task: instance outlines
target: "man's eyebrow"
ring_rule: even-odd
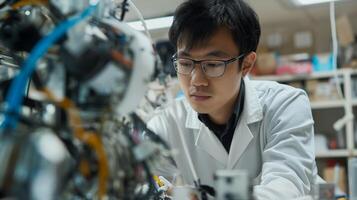
[[[227,53],[226,52],[219,50],[215,50],[213,51],[212,51],[206,54],[205,56],[222,57],[232,57]]]
[[[203,56],[205,56],[205,57],[209,56],[216,57],[232,57],[229,54],[223,51],[219,50],[214,50],[210,52],[209,52]],[[189,57],[191,56],[190,53],[184,50],[180,50],[177,54],[179,56],[185,56]]]

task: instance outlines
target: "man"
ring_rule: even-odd
[[[191,184],[199,178],[201,184],[213,186],[213,174],[220,169],[239,169],[248,171],[254,183],[254,194],[257,199],[292,199],[307,195],[311,192],[317,172],[315,161],[313,137],[313,121],[309,101],[304,91],[269,81],[251,81],[246,76],[253,66],[257,56],[255,52],[259,41],[261,31],[257,15],[243,0],[188,0],[179,6],[175,12],[174,21],[169,33],[170,41],[177,47],[177,52],[174,56],[173,61],[180,85],[185,95],[185,99],[175,101],[172,105],[163,110],[149,122],[148,127],[165,139],[173,149],[180,151],[174,158],[177,166],[160,166],[160,175],[171,176],[178,170],[186,183]]]

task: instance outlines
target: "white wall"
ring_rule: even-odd
[[[284,43],[281,49],[282,53],[293,53],[300,50],[295,49],[293,43],[293,37],[296,32],[307,31],[311,31],[313,34],[313,47],[310,49],[302,49],[301,51],[305,50],[311,53],[322,53],[326,52],[331,51],[331,44],[332,46],[331,37],[331,32],[330,23],[329,19],[324,19],[319,21],[303,22],[292,22],[281,24],[282,23],[277,24],[263,25],[262,30],[261,46],[267,47],[267,38],[269,34],[278,33],[282,35]],[[356,36],[357,34],[357,13],[354,15],[348,15],[351,25]]]
[[[281,23],[262,24],[262,35],[261,39],[260,46],[265,47],[267,46],[267,35],[274,33],[280,33],[283,37],[283,46],[279,50],[283,53],[293,53],[305,51],[312,53],[322,53],[327,52],[331,50],[331,33],[330,22],[328,18],[324,18],[320,20],[300,21],[293,21]],[[302,31],[311,31],[313,34],[313,47],[310,49],[303,49],[299,50],[294,48],[293,41],[294,33]],[[156,41],[164,39],[168,39],[168,29],[162,29],[160,30],[155,30],[151,31],[152,36],[154,41]],[[357,9],[355,13],[350,13],[347,15],[353,28],[355,35],[357,35]],[[339,17],[340,15],[336,16]]]

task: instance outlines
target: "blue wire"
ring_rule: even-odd
[[[28,58],[25,60],[20,72],[15,78],[11,85],[10,84],[10,89],[6,98],[6,106],[5,118],[2,124],[1,123],[1,128],[15,128],[17,124],[19,110],[23,102],[23,98],[25,91],[26,84],[36,67],[37,62],[47,51],[51,46],[55,43],[71,28],[94,12],[96,5],[92,5],[87,8],[81,13],[65,21],[60,24],[48,35],[39,41],[36,45],[32,50]]]

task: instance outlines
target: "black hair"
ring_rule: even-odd
[[[260,38],[261,30],[258,17],[254,10],[246,3],[242,0],[188,0],[181,4],[175,11],[173,23],[169,31],[169,38],[171,42],[175,47],[183,42],[187,44],[186,48],[190,49],[196,46],[203,45],[215,32],[221,26],[227,27],[231,31],[233,39],[241,54],[247,54],[252,51],[256,51]]]

